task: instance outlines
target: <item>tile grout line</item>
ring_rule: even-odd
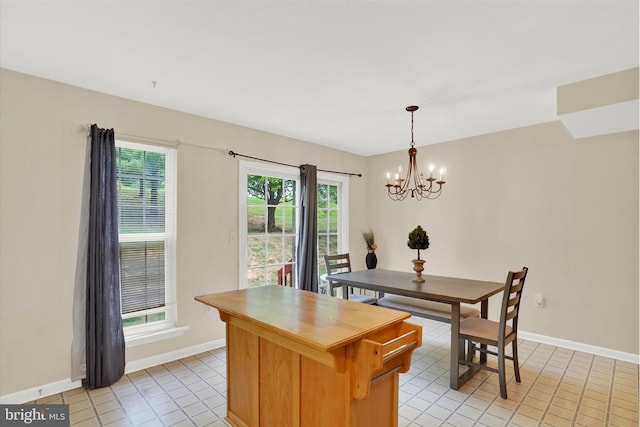
[[[131,419],[129,418],[129,414],[124,405],[123,402],[120,397],[113,388],[112,386],[108,386],[114,395],[119,405],[119,409],[121,409],[125,415],[125,417],[127,421],[135,425]],[[125,376],[129,382],[133,384],[133,382],[129,376],[130,375],[125,375]],[[108,411],[110,412],[114,412],[115,410],[113,411]],[[137,389],[135,386],[133,388]]]
[[[184,362],[185,358],[179,360],[180,363],[194,375],[198,377],[201,381],[202,379],[199,374],[193,371],[190,366],[189,366]],[[182,385],[188,390],[189,390],[189,393],[193,395],[200,401],[200,399],[195,396],[195,394],[188,386],[188,385],[179,380]],[[197,423],[192,419],[190,415],[185,412],[183,411],[189,420],[190,421],[195,425],[197,425]],[[191,357],[197,360],[199,360],[194,356],[189,356]],[[216,417],[217,419],[217,414]]]
[[[517,412],[517,410],[522,404],[524,400],[524,395],[514,410],[510,410],[511,414],[507,420],[505,420],[507,424],[504,425],[509,425],[512,421],[512,419]],[[527,361],[532,357],[535,352],[541,345],[540,343],[536,343],[535,347],[529,354],[527,358],[520,364],[519,362],[519,367],[524,367]],[[550,358],[548,357],[544,365],[538,374],[535,379],[528,388],[527,393],[533,386],[537,381],[541,374],[544,370],[544,368],[547,364]],[[492,402],[495,402],[500,395],[498,394]],[[515,380],[515,372],[513,378]],[[520,352],[518,350],[519,356],[520,356]],[[540,422],[537,424],[539,425],[542,423]],[[523,339],[520,344],[524,341]],[[520,357],[519,358],[520,363]]]
[[[84,391],[87,395],[90,402],[96,418],[100,427],[103,427],[103,423],[100,416],[92,396],[90,392],[86,389],[83,386]]]
[[[583,382],[582,389],[576,408],[572,421],[573,425],[577,425],[577,419],[580,414],[580,409],[588,383],[587,378],[588,380],[588,376]],[[589,372],[590,374],[592,368],[595,357],[591,356],[591,362],[589,368]]]
[[[491,374],[488,374],[473,390],[455,409],[443,422],[443,424],[449,420],[452,416],[456,414],[458,409],[471,397],[472,397],[474,392],[478,390],[481,386],[487,382]],[[496,397],[490,401],[488,405],[482,411],[479,418],[486,414],[490,406],[496,402],[498,397]],[[535,351],[539,344],[537,344],[533,351],[529,353],[529,355],[523,362],[520,366],[524,366],[524,364],[531,356]],[[473,425],[477,425],[481,421],[476,420]],[[515,373],[510,379],[513,380],[515,377]],[[522,339],[520,343],[521,345],[523,340]],[[504,421],[509,422],[509,419]],[[507,384],[511,382],[510,380]],[[440,400],[439,398],[436,402]]]
[[[564,368],[563,374],[554,389],[554,393],[553,393],[550,401],[546,408],[545,408],[542,419],[541,424],[546,416],[549,412],[550,407],[553,406],[552,403],[562,383],[562,378],[563,378],[566,371],[570,365],[571,359],[572,361],[575,356],[575,351],[571,351],[571,356],[569,360]],[[566,421],[573,422],[573,420],[572,420],[568,420]],[[562,417],[558,418],[562,418],[566,420],[566,418]],[[550,356],[549,361],[551,358]],[[555,349],[554,352],[555,354]]]
[[[549,363],[551,359],[558,349],[558,347],[553,347],[553,350],[550,355],[547,356],[545,362],[538,372],[535,378],[532,382],[530,387],[526,391],[518,403],[518,404],[507,421],[509,423],[514,422],[513,419],[518,413],[518,411],[523,404],[532,389],[534,384],[537,382],[544,371],[544,369]],[[546,407],[542,417],[540,420],[537,420],[539,427],[542,423],[547,409],[550,403]],[[538,342],[536,349],[542,345]],[[523,414],[524,417],[531,418],[527,416]],[[530,356],[533,355],[533,351]],[[565,370],[566,373],[566,367]]]
[[[155,415],[158,420],[165,426],[167,424],[162,420],[162,416],[158,413],[151,403],[147,399],[147,398],[144,394],[139,388],[135,381],[132,381],[134,387],[138,390],[145,401],[149,406],[151,410]],[[170,396],[162,386],[150,372],[146,369],[144,369],[144,372],[151,377],[151,378],[158,387],[163,390],[164,393]],[[173,401],[173,397],[171,400]],[[163,366],[165,365],[160,365]]]
[[[448,356],[444,355],[438,359],[434,359],[432,363],[425,367],[422,372],[427,369],[435,365],[444,360]],[[435,401],[430,403],[425,409],[420,411],[419,415],[410,420],[412,424],[414,423],[416,418],[425,413],[428,409],[432,407],[438,399]],[[445,371],[429,382],[427,386],[421,388],[420,391],[425,390],[429,385],[433,384],[446,373],[449,371]],[[423,354],[421,358],[427,357],[431,358],[431,354],[439,349],[443,344],[438,344],[440,345],[434,346],[433,350]],[[406,405],[412,408],[417,409],[407,403],[404,403],[402,406]],[[411,396],[417,397],[417,392]],[[405,384],[412,380],[404,381],[404,385]],[[445,335],[444,333],[441,334],[436,337]],[[437,338],[434,336],[432,336],[431,339]],[[416,375],[412,378],[415,378],[419,375]],[[423,336],[423,342],[425,341]]]
[[[605,425],[609,425],[610,417],[612,408],[614,387],[617,365],[616,361],[614,361],[614,364],[609,384],[609,395],[607,405],[606,417],[605,421]]]
[[[615,386],[616,373],[618,372],[618,361],[614,361],[614,367],[613,371],[612,378],[609,390],[610,392],[608,402],[606,417],[606,425],[609,425],[610,421],[610,418],[612,414],[612,408],[615,406],[613,402],[613,397]],[[637,420],[630,419],[623,415],[618,415],[618,417],[622,418],[632,423],[637,422]],[[636,383],[636,400],[638,400],[638,383]]]
[[[185,367],[187,369],[200,380],[206,382],[202,377],[183,361],[186,359],[180,359],[180,361]],[[201,364],[206,366],[209,369],[211,369],[217,373],[215,369],[209,366],[199,358],[195,355],[190,356]],[[208,410],[213,413],[217,421],[222,421],[218,415],[212,409],[207,406]],[[201,402],[202,402],[197,396],[189,387],[188,385],[183,383],[183,384],[190,392],[192,394]],[[192,417],[186,414],[191,421],[195,424],[197,424],[192,418]],[[225,394],[225,402],[227,398]],[[225,384],[226,382],[226,375],[225,377]],[[206,354],[210,354],[208,351]],[[217,391],[216,389],[216,393],[219,394]]]
[[[83,422],[89,420],[93,418],[97,420],[98,424],[102,427],[103,424],[91,395],[88,390],[88,389],[81,385],[82,393],[86,395],[91,405],[93,412],[94,416],[81,421],[79,422]],[[66,403],[66,397],[63,391],[60,395],[63,404],[68,404],[70,409],[72,402]],[[71,411],[69,414],[69,418],[71,418]]]
[[[184,410],[181,405],[178,405],[176,401],[170,393],[169,395],[171,398],[172,402],[174,402],[178,407],[179,411],[181,411],[192,424],[195,425],[195,424],[189,415]],[[182,386],[188,389],[188,388],[173,371],[169,368],[167,368],[164,364],[161,366],[165,367]],[[177,362],[190,371],[191,371],[189,367],[184,364],[183,359],[185,358],[174,361]],[[191,393],[191,390],[188,391]],[[163,386],[163,390],[165,390]]]

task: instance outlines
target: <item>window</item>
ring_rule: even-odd
[[[281,284],[295,287],[295,262],[297,235],[298,197],[299,180],[297,168],[271,167],[263,165],[255,165],[248,162],[241,162],[241,194],[245,195],[240,204],[241,224],[246,224],[241,231],[240,257],[241,263],[241,288],[261,286],[269,284]]]
[[[327,179],[320,179],[319,175],[318,184],[317,202],[318,204],[317,221],[318,225],[318,253],[319,293],[328,293],[328,283],[324,278],[327,272],[324,260],[324,255],[333,255],[347,251],[346,237],[348,234],[346,230],[347,221],[343,218],[347,218],[347,187],[348,179],[334,176],[330,176],[331,180]]]
[[[174,327],[176,322],[175,269],[176,207],[176,149],[126,142],[116,141],[120,257],[121,305],[125,337],[136,336]]]
[[[254,287],[275,284],[297,287],[296,278],[296,248],[298,237],[297,225],[299,201],[299,172],[298,168],[253,163],[240,161],[240,224],[244,224],[240,230],[240,288]],[[324,254],[335,253],[339,250],[346,250],[346,221],[342,220],[345,211],[348,179],[318,172],[318,257],[319,285],[322,290],[327,284],[322,280],[326,269],[324,265]]]

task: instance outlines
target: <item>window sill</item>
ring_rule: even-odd
[[[128,335],[125,333],[125,342],[127,347],[132,347],[166,339],[182,336],[189,327],[172,327],[172,328],[154,331],[149,331]]]

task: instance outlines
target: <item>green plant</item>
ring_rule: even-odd
[[[419,225],[408,234],[408,239],[407,244],[409,248],[414,249],[418,251],[418,260],[420,260],[420,250],[428,249],[430,244],[428,235],[426,231]]]

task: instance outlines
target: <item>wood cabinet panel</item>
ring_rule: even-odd
[[[350,426],[397,426],[398,420],[397,410],[398,406],[398,374],[394,374],[385,376],[371,385],[369,393],[366,399],[354,399],[352,403]]]
[[[234,414],[238,419],[243,420],[250,426],[258,426],[259,410],[258,403],[259,399],[258,386],[259,360],[259,336],[231,325],[227,324],[227,404],[228,412]]]
[[[261,338],[259,347],[260,351],[259,371],[260,417],[260,425],[286,427],[299,425],[299,409],[300,355],[271,341]]]
[[[348,410],[351,398],[349,391],[349,375],[345,372],[339,372],[334,369],[303,356],[301,360],[300,374],[301,378],[300,400],[301,426],[344,426],[349,425]]]

